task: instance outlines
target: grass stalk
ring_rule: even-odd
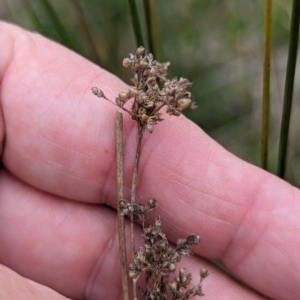
[[[153,18],[153,14],[152,7],[153,1],[149,0],[145,0],[143,1],[144,5],[144,8],[146,21],[147,33],[147,39],[149,51],[153,54],[154,57],[157,57],[154,45],[153,26],[153,22],[152,24]]]
[[[137,179],[139,162],[141,151],[142,141],[144,132],[144,128],[139,128],[138,134],[138,138],[136,152],[135,156],[133,174],[132,178],[131,195],[131,205],[134,206],[136,198]],[[130,220],[131,226],[130,225],[131,237],[131,250],[132,260],[134,259],[135,255],[135,246],[134,227],[134,223],[133,212],[131,212],[131,216]],[[136,300],[137,290],[136,282],[134,280],[133,283],[133,294],[134,300]]]
[[[87,18],[85,16],[82,8],[79,1],[75,0],[70,1],[76,15],[76,20],[77,18],[79,25],[80,23],[80,28],[82,31],[82,35],[81,35],[85,40],[84,46],[86,47],[86,50],[88,58],[92,60],[94,62],[99,65],[101,65],[100,59],[98,53],[97,48],[94,41],[90,31],[89,26],[87,22]]]
[[[8,0],[4,0],[3,3],[3,5],[5,12],[4,14],[8,16],[10,20],[16,22],[16,19],[15,19],[11,8],[10,7]]]
[[[264,36],[265,34],[264,47],[264,59],[263,82],[263,92],[262,121],[261,144],[261,167],[267,171],[268,157],[268,150],[269,128],[270,102],[270,71],[271,49],[271,31],[272,17],[271,19],[272,11],[272,0],[265,0],[265,31]]]
[[[23,1],[23,5],[24,9],[26,12],[35,30],[39,31],[37,32],[41,32],[43,31],[43,27],[39,19],[37,14],[33,8],[32,5],[29,0],[21,0]]]
[[[64,45],[73,50],[78,52],[78,48],[75,42],[70,38],[70,34],[67,32],[66,27],[61,21],[58,14],[56,12],[48,0],[42,0],[40,2],[44,9],[56,32],[58,36],[62,39],[61,41]]]
[[[292,13],[290,27],[290,35],[288,57],[287,64],[285,85],[284,94],[284,99],[282,116],[278,156],[277,175],[283,179],[285,174],[286,168],[286,162],[288,139],[290,120],[292,103],[294,82],[296,64],[297,60],[298,40],[299,29],[300,11],[300,0],[293,0]]]
[[[142,33],[142,29],[140,23],[138,12],[135,0],[128,0],[129,7],[131,18],[132,23],[135,37],[136,41],[137,47],[141,46],[145,46]]]
[[[117,192],[118,198],[117,196],[118,203],[117,201],[118,217],[118,226],[119,248],[121,267],[122,287],[123,293],[123,300],[129,300],[128,278],[127,263],[126,247],[125,228],[125,224],[124,215],[121,214],[120,209],[119,203],[123,198],[123,114],[117,109],[116,118],[116,152],[117,174]]]

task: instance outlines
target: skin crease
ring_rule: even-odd
[[[76,54],[38,35],[5,23],[0,23],[0,42],[2,47],[0,65],[1,87],[1,108],[0,129],[3,167],[0,171],[0,283],[1,299],[121,299],[118,250],[116,215],[115,210],[116,189],[115,172],[115,107],[106,101],[93,96],[90,90],[94,85],[100,87],[109,99],[114,99],[119,91],[127,89],[126,85],[114,76]],[[202,283],[206,299],[265,299],[252,291],[226,276],[208,262],[205,258],[217,259],[250,286],[259,292],[276,299],[300,299],[299,283],[300,259],[300,191],[289,184],[237,158],[225,150],[194,124],[182,116],[178,118],[166,116],[164,121],[155,126],[152,134],[145,134],[140,164],[137,194],[138,200],[143,202],[152,197],[157,198],[159,205],[156,213],[163,219],[163,230],[172,242],[191,233],[201,235],[201,243],[193,248],[194,256],[183,260],[183,264],[193,273],[196,281],[198,271],[203,266],[209,268],[210,276]],[[131,178],[125,174],[131,174],[136,142],[135,124],[124,114],[124,151],[125,197],[129,196]]]

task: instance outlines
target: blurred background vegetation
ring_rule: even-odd
[[[154,49],[158,61],[171,61],[170,78],[177,75],[190,79],[194,84],[192,91],[199,108],[186,114],[213,138],[227,149],[241,158],[256,165],[260,164],[262,97],[262,88],[265,2],[260,0],[249,1],[245,0],[210,1],[188,0],[151,0],[151,17],[155,42]],[[136,47],[130,16],[128,2],[124,0],[0,0],[0,19],[18,24],[23,27],[36,31],[70,48],[105,68],[127,82],[130,74],[122,65],[122,59],[129,53],[134,51]],[[287,57],[292,0],[274,0],[272,10],[271,105],[269,151],[269,170],[274,173],[276,169]],[[298,118],[300,111],[299,97],[300,93],[298,67],[296,76],[288,152],[286,179],[293,184],[298,185],[300,180],[300,146]],[[141,23],[144,31],[146,22],[142,0],[136,0]],[[144,37],[148,36],[145,29]]]

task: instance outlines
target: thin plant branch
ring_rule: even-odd
[[[261,144],[261,167],[267,171],[268,157],[268,150],[269,128],[270,102],[270,68],[271,46],[271,26],[272,22],[271,18],[272,12],[272,0],[266,0],[265,5],[265,30],[264,53],[264,59],[263,82],[263,94],[262,121]]]
[[[142,33],[142,28],[141,28],[139,16],[138,11],[135,0],[128,0],[129,7],[131,18],[133,28],[136,42],[137,46],[145,46]]]
[[[116,153],[117,175],[117,194],[118,222],[119,249],[120,253],[121,269],[122,286],[123,294],[123,300],[129,300],[128,277],[126,247],[125,229],[125,225],[124,214],[121,214],[120,203],[123,199],[123,115],[118,108],[116,114]]]
[[[289,48],[287,65],[285,86],[284,95],[284,100],[282,116],[280,136],[279,147],[277,174],[279,177],[284,178],[285,173],[286,169],[286,162],[288,139],[290,120],[292,103],[294,82],[296,64],[297,60],[298,40],[299,31],[300,9],[300,0],[294,0],[293,3],[291,20],[290,27],[290,33]]]
[[[144,131],[143,127],[140,131],[139,129],[138,138],[138,139],[136,151],[134,163],[133,175],[132,177],[131,196],[131,205],[133,206],[135,203],[136,197],[137,179],[139,162],[142,142]],[[132,257],[134,257],[135,253],[134,238],[133,225],[131,231],[132,251]],[[133,217],[133,213],[132,211],[131,218],[131,225],[135,224],[134,223]]]
[[[138,133],[138,138],[136,152],[135,156],[133,174],[132,178],[131,197],[131,206],[133,207],[136,201],[136,197],[137,179],[139,162],[141,151],[142,141],[145,128],[139,128]],[[131,249],[132,261],[134,258],[136,253],[135,251],[135,247],[134,226],[134,213],[132,210],[130,219],[131,223],[130,229],[131,233]],[[136,283],[134,280],[133,285],[133,289],[134,299],[136,299],[137,290]]]

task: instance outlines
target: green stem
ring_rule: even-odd
[[[271,18],[272,4],[272,0],[266,0],[265,5],[265,31],[264,54],[264,60],[263,83],[263,94],[262,121],[261,144],[261,167],[267,171],[268,155],[268,149],[269,127],[270,103],[270,68],[271,46]]]
[[[76,19],[77,19],[79,24],[82,31],[82,35],[81,35],[85,40],[84,45],[87,51],[87,57],[97,64],[100,65],[100,59],[98,53],[97,48],[93,39],[89,26],[87,22],[87,18],[85,17],[84,12],[81,6],[80,1],[75,0],[71,0],[70,2],[73,7],[74,11],[76,15]]]
[[[286,167],[286,161],[289,129],[291,112],[293,93],[294,82],[296,63],[297,59],[298,37],[299,31],[300,9],[300,0],[294,0],[293,3],[292,14],[290,26],[290,36],[288,58],[287,65],[285,86],[284,95],[284,100],[282,116],[280,136],[279,147],[278,161],[277,174],[279,177],[284,178]]]
[[[24,9],[26,12],[35,30],[42,33],[43,27],[40,21],[38,16],[35,12],[35,11],[32,6],[30,1],[28,0],[22,0],[24,5],[23,4]]]
[[[135,0],[128,0],[129,7],[130,11],[131,19],[135,36],[137,47],[141,46],[145,46],[142,34],[142,31],[139,18],[138,12]]]
[[[151,0],[144,0],[144,8],[146,21],[147,33],[147,37],[148,45],[150,53],[152,53],[154,57],[158,57],[157,56],[155,52],[154,46],[153,27],[152,21],[153,15],[152,8],[151,6],[153,1]]]
[[[40,2],[44,9],[47,16],[51,21],[54,29],[64,45],[73,50],[78,52],[78,48],[77,46],[70,36],[70,33],[64,28],[66,28],[61,21],[58,15],[52,5],[48,0],[42,0]]]

